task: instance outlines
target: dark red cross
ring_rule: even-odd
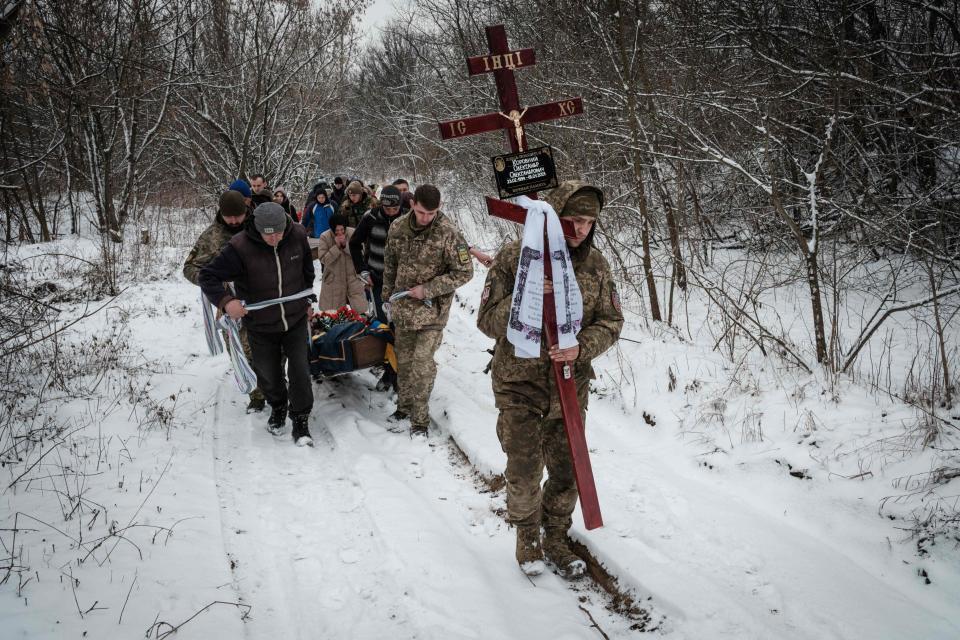
[[[470,75],[492,71],[496,83],[501,112],[466,118],[439,123],[441,139],[449,139],[502,129],[506,130],[508,144],[514,153],[527,149],[523,125],[580,114],[583,110],[581,97],[521,109],[513,69],[535,65],[534,49],[509,50],[504,25],[486,26],[486,34],[490,55],[466,58]],[[585,526],[589,530],[603,525],[599,504],[576,391],[576,381],[572,373],[572,368],[555,362],[553,368],[578,489]],[[486,197],[488,210],[491,215],[524,224],[527,209],[505,201]],[[543,317],[548,343],[552,348],[557,342],[557,325],[553,294],[544,295]],[[573,225],[568,220],[560,219],[566,236],[574,237]],[[552,267],[550,259],[544,259],[544,276],[552,280]],[[544,229],[544,246],[549,247]]]

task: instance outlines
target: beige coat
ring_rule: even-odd
[[[332,230],[327,230],[319,236],[318,258],[323,266],[319,304],[320,311],[334,310],[347,303],[361,314],[367,311],[367,304],[364,292],[364,286],[355,271],[348,245],[341,249],[336,243]],[[354,232],[354,228],[348,226],[346,233],[348,244],[350,238]]]

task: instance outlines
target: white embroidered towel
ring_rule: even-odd
[[[571,260],[558,215],[552,207],[545,202],[521,196],[513,201],[527,210],[521,252],[514,287],[507,333],[508,341],[514,345],[516,356],[522,358],[536,358],[540,356],[543,320],[544,246],[544,220],[546,220],[547,238],[552,268],[555,310],[557,319],[558,341],[560,348],[571,348],[577,344],[576,336],[581,327],[583,312],[582,296],[576,281]]]

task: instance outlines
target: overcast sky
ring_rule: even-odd
[[[366,17],[361,28],[365,33],[366,38],[376,37],[378,28],[386,24],[388,20],[399,12],[398,7],[404,7],[411,4],[411,0],[374,0],[372,4],[366,13]]]

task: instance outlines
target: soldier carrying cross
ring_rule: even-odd
[[[551,361],[572,363],[582,422],[585,418],[590,380],[594,377],[591,361],[617,342],[624,320],[609,264],[593,243],[595,222],[603,205],[603,194],[597,189],[580,181],[566,181],[551,192],[546,200],[561,217],[573,220],[577,236],[565,239],[582,302],[581,328],[573,348],[548,347],[542,340],[537,358],[519,358],[507,334],[523,242],[515,241],[500,250],[486,280],[478,316],[478,328],[497,342],[491,371],[493,391],[499,414],[496,430],[507,459],[506,478],[508,520],[517,527],[516,559],[527,575],[542,573],[544,553],[564,578],[577,578],[584,574],[586,564],[571,551],[567,535],[577,498],[572,461],[564,429],[557,385],[551,373]],[[553,291],[553,281],[544,278],[544,292]],[[544,466],[549,477],[541,490]],[[545,531],[541,548],[540,526]]]
[[[492,372],[493,389],[499,413],[496,431],[507,457],[506,478],[508,519],[517,529],[516,559],[527,576],[542,573],[547,559],[565,579],[582,577],[587,566],[570,548],[568,534],[579,491],[587,529],[603,525],[583,431],[590,379],[594,376],[590,361],[616,343],[624,322],[608,262],[593,245],[594,225],[605,200],[602,191],[581,181],[565,181],[552,191],[544,204],[524,197],[519,201],[526,209],[487,197],[491,214],[525,223],[524,238],[502,248],[487,276],[478,316],[478,328],[496,341]],[[441,136],[445,139],[503,129],[514,153],[526,150],[524,125],[582,113],[582,101],[576,98],[521,109],[512,70],[534,64],[534,52],[530,49],[509,52],[503,25],[486,28],[491,54],[466,59],[471,74],[493,72],[500,102],[500,112],[439,123]],[[549,478],[543,483],[544,466]]]

